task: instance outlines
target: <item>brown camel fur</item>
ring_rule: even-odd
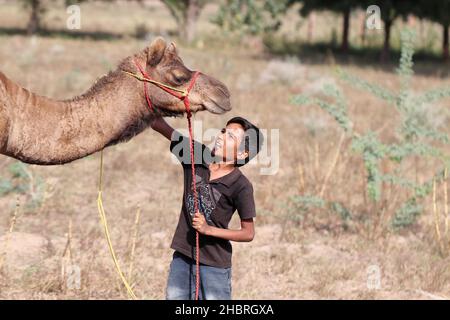
[[[183,63],[178,54],[174,43],[167,44],[163,38],[158,37],[144,50],[123,60],[116,70],[102,77],[85,93],[73,99],[58,101],[32,93],[12,81],[0,72],[0,153],[27,163],[43,165],[64,164],[96,152],[114,144],[127,141],[147,128],[155,115],[149,110],[144,96],[143,83],[121,71],[140,73],[132,59],[139,62],[153,79],[181,89],[186,88],[193,73]],[[231,109],[229,92],[225,85],[215,79],[201,73],[189,95],[192,112],[207,110],[213,113],[221,114]],[[147,84],[152,103],[163,116],[182,116],[185,110],[183,102],[167,93],[153,84]]]

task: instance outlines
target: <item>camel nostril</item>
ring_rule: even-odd
[[[230,98],[230,93],[226,85],[220,81],[214,78],[208,77],[206,78],[207,84],[207,86],[211,88],[212,88],[215,92],[216,90],[218,95],[222,95],[227,98]]]
[[[227,111],[231,110],[231,103],[229,98],[226,98],[222,95],[218,97],[217,96],[209,97],[210,102],[217,106],[221,109],[225,111]]]
[[[224,86],[218,86],[217,88],[226,98],[230,98],[230,93],[228,89]]]
[[[230,92],[229,91],[226,86],[220,85],[215,87],[216,94],[211,96],[210,99],[224,110],[227,111],[231,110]]]
[[[204,74],[201,74],[199,79],[199,86],[203,88],[201,96],[204,100],[202,103],[206,110],[217,114],[221,114],[227,111],[231,110],[231,105],[230,98],[231,94],[227,87],[221,82],[215,79]]]

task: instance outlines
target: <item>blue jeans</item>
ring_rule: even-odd
[[[175,250],[170,267],[167,283],[166,294],[166,300],[195,300],[196,278],[196,265],[194,260],[176,251]],[[199,300],[231,300],[231,268],[221,268],[200,264],[200,277]]]

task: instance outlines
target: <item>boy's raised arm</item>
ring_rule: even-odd
[[[164,117],[157,117],[153,119],[151,123],[151,128],[158,132],[169,140],[171,140],[172,134],[174,130],[163,118]]]

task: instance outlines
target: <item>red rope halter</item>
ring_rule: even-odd
[[[148,93],[147,82],[150,82],[156,85],[160,88],[183,101],[186,110],[187,116],[189,133],[190,151],[192,181],[192,189],[194,197],[194,211],[199,212],[198,203],[198,196],[196,188],[196,179],[194,161],[194,154],[193,133],[191,121],[192,113],[191,114],[189,94],[195,83],[200,72],[196,71],[192,77],[186,90],[183,92],[175,90],[169,86],[159,82],[152,80],[150,76],[145,71],[140,64],[134,61],[142,75],[144,84],[144,93],[149,109],[154,112],[154,108]],[[195,300],[198,300],[200,281],[199,258],[199,233],[196,229],[196,285]]]

